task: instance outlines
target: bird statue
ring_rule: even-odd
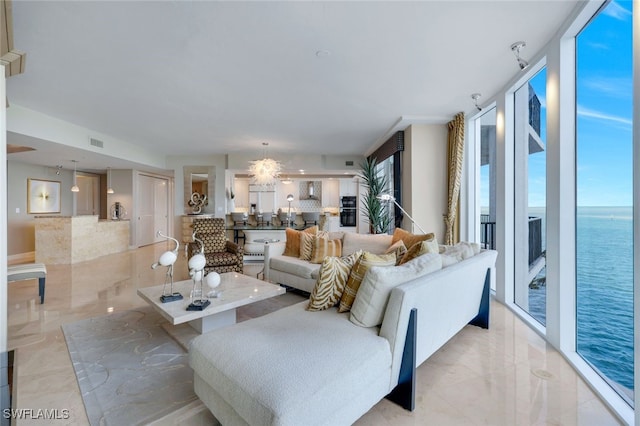
[[[200,239],[196,238],[196,233],[193,232],[192,239],[200,244],[200,251],[191,257],[188,262],[189,274],[193,281],[193,288],[191,294],[192,301],[187,308],[187,310],[194,311],[199,311],[205,309],[210,303],[210,301],[202,298],[202,286],[204,275],[204,269],[206,265],[206,259],[204,255],[204,243]],[[200,285],[199,293],[197,292],[196,287],[196,286],[199,281]]]
[[[164,303],[184,299],[180,292],[173,292],[173,266],[177,259],[177,255],[179,247],[179,243],[176,239],[163,234],[161,231],[157,231],[157,236],[172,240],[174,241],[176,245],[174,250],[165,252],[159,257],[158,261],[152,264],[150,268],[155,269],[159,266],[167,266],[167,271],[165,277],[162,294],[160,298],[161,302]],[[166,286],[168,281],[170,281],[170,292],[166,293]]]

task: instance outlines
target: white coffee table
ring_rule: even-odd
[[[200,333],[205,333],[216,328],[236,323],[236,308],[283,294],[287,291],[281,286],[272,284],[235,272],[221,273],[221,284],[215,289],[222,293],[216,298],[209,298],[210,305],[201,311],[187,311],[187,307],[191,301],[189,296],[193,287],[193,281],[190,280],[175,282],[172,291],[181,293],[185,297],[181,300],[165,303],[160,302],[163,289],[163,285],[141,288],[136,292],[173,325],[188,323]],[[202,289],[205,294],[210,290],[205,284]]]

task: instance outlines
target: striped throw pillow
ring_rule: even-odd
[[[338,311],[342,313],[350,311],[361,283],[368,269],[372,266],[395,266],[396,261],[396,257],[395,253],[380,255],[376,255],[365,251],[355,264],[351,270],[345,289],[340,300],[340,303]]]
[[[316,284],[311,294],[307,310],[312,311],[318,311],[327,309],[336,305],[339,301],[342,295],[352,267],[363,253],[362,251],[358,251],[346,257],[326,257],[321,266]]]
[[[311,260],[314,249],[315,243],[316,238],[328,238],[328,232],[324,231],[318,231],[316,235],[303,232],[300,235],[300,254],[299,258],[302,260]]]
[[[439,254],[439,247],[437,242],[434,237],[434,239],[430,241],[423,241],[415,243],[412,247],[409,248],[399,261],[398,265],[402,265],[424,254],[431,253]]]
[[[330,240],[327,238],[315,238],[310,263],[314,263],[317,264],[322,263],[325,258],[329,256],[335,256],[340,257],[342,254],[342,247],[341,240],[338,239]]]

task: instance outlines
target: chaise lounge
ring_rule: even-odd
[[[194,339],[189,350],[190,364],[194,371],[194,391],[223,425],[344,425],[353,423],[386,396],[412,411],[415,401],[415,369],[468,323],[488,328],[490,277],[495,264],[496,251],[484,250],[478,254],[443,269],[440,254],[432,253],[421,256],[403,265],[391,268],[373,266],[367,273],[378,274],[383,292],[377,295],[377,303],[371,302],[371,309],[379,310],[380,324],[368,327],[357,325],[353,319],[353,313],[338,313],[335,307],[317,312],[306,311],[306,301],[264,316],[204,334]],[[393,278],[416,276],[393,288],[384,288]]]

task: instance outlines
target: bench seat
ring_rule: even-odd
[[[45,287],[46,273],[47,273],[45,265],[42,263],[33,263],[29,264],[12,265],[7,267],[7,282],[21,281],[22,280],[38,279],[39,283],[39,293],[41,304],[44,304]]]

